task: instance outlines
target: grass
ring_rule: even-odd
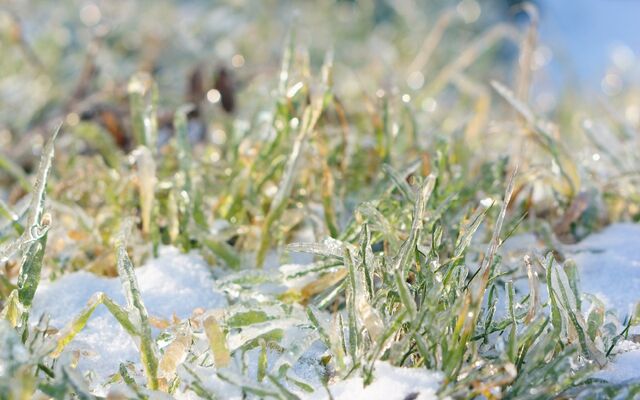
[[[438,395],[456,398],[526,398],[630,396],[640,390],[638,382],[616,385],[590,378],[590,373],[606,365],[616,343],[639,321],[640,313],[619,321],[596,299],[581,292],[576,267],[557,243],[575,241],[612,221],[638,220],[638,163],[631,147],[638,127],[611,114],[597,123],[623,150],[611,153],[594,139],[593,124],[576,131],[573,120],[590,110],[576,111],[568,95],[551,116],[539,116],[529,104],[530,66],[498,56],[500,39],[516,42],[519,55],[529,60],[536,40],[535,14],[524,31],[506,23],[460,23],[458,11],[430,6],[411,16],[396,8],[378,17],[373,6],[323,3],[310,10],[305,6],[282,47],[280,4],[277,8],[248,10],[232,5],[224,10],[248,36],[236,40],[248,64],[280,65],[279,69],[248,73],[237,66],[245,87],[232,89],[242,108],[230,114],[210,102],[193,73],[188,96],[198,104],[185,104],[170,81],[197,62],[178,51],[185,37],[166,38],[152,61],[162,67],[115,79],[121,91],[103,88],[105,76],[82,75],[77,83],[56,66],[66,47],[41,36],[33,44],[23,37],[2,37],[16,53],[1,62],[18,82],[30,74],[48,74],[53,89],[6,122],[10,142],[0,155],[2,185],[0,209],[0,259],[5,265],[0,296],[2,308],[0,398],[31,398],[37,392],[53,398],[96,398],[64,350],[102,304],[139,346],[144,380],[123,362],[110,381],[123,383],[138,398],[190,392],[202,398],[225,398],[211,386],[212,376],[250,397],[294,398],[313,390],[313,383],[297,376],[294,369],[318,340],[325,351],[312,363],[322,384],[361,375],[367,384],[375,380],[374,362],[442,371],[444,379]],[[163,244],[201,253],[209,261],[218,286],[232,294],[229,308],[159,325],[147,314],[133,267],[154,256]],[[127,304],[123,305],[98,292],[68,326],[54,328],[29,310],[42,275],[54,279],[78,269],[120,278]],[[102,54],[127,62],[155,49],[146,42],[131,55],[122,49],[131,45],[126,34],[146,13],[134,13],[123,21],[124,30],[102,37],[94,31]],[[517,263],[502,259],[501,246],[511,235],[532,231],[544,244],[544,251],[532,249]],[[374,35],[398,53],[386,68],[376,52],[358,50]],[[313,255],[313,262],[289,274],[273,268],[301,251]],[[22,142],[47,137],[38,168],[20,151]],[[139,6],[151,15],[181,11],[173,6],[142,2]],[[259,287],[264,283],[291,283],[289,290],[265,295]],[[330,23],[334,15],[355,15],[352,30]],[[281,62],[251,42],[258,37],[279,50]],[[322,42],[316,18],[334,29],[330,45]],[[193,21],[205,41],[215,36],[204,20]],[[99,104],[88,94],[66,95],[72,87],[91,87]],[[396,42],[388,32],[421,44],[416,50]],[[425,30],[411,22],[420,16],[435,14]],[[323,48],[308,47],[306,22]],[[322,239],[316,243],[298,242],[305,230]],[[419,71],[425,84],[404,83]],[[87,64],[101,67],[100,60],[87,51]],[[198,129],[205,127],[212,137],[198,141]],[[594,152],[603,157],[599,165],[588,162]],[[524,276],[529,290],[514,284]],[[216,83],[219,97],[231,95]],[[202,60],[212,55],[198,45]],[[517,82],[506,83],[509,72],[514,72]],[[53,125],[64,119],[60,134]],[[395,83],[383,83],[390,72]],[[469,45],[462,39],[477,36]]]

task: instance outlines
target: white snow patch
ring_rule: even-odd
[[[386,362],[379,361],[375,362],[374,381],[369,385],[363,388],[363,379],[358,376],[329,385],[329,389],[334,400],[401,400],[405,399],[420,400],[435,400],[439,398],[436,393],[443,381],[443,374],[424,369],[395,367]],[[328,398],[327,393],[320,387],[309,399],[318,400]]]
[[[640,225],[629,223],[620,223],[611,225],[600,232],[589,236],[578,244],[566,248],[577,264],[580,272],[581,290],[595,295],[605,302],[606,306],[615,309],[621,317],[631,314],[636,303],[640,300]],[[640,350],[638,344],[628,341],[621,341],[614,350],[615,358],[604,369],[595,373],[594,377],[604,379],[612,383],[619,383],[640,377]]]
[[[640,350],[635,350],[627,352],[618,355],[613,362],[609,363],[604,369],[597,372],[592,376],[595,378],[604,379],[612,383],[619,383],[633,379],[637,379],[640,375],[639,371],[640,365]]]
[[[595,378],[603,379],[611,383],[620,383],[632,379],[638,379],[640,375],[637,368],[640,367],[640,344],[634,342],[629,340],[622,340],[616,344],[612,352],[615,357],[605,368],[592,375]]]
[[[579,268],[582,291],[595,295],[605,302],[608,307],[616,309],[621,316],[631,313],[635,305],[640,299],[640,224],[620,223],[611,225],[600,232],[589,236],[578,244],[566,247],[570,257],[575,260]]]
[[[195,308],[213,309],[227,306],[225,295],[217,290],[206,263],[202,258],[194,254],[182,254],[178,249],[171,247],[160,248],[159,258],[148,261],[145,265],[135,270],[144,302],[151,316],[171,320],[174,314],[181,319],[191,315]],[[139,364],[139,353],[133,340],[103,306],[99,306],[85,327],[66,348],[65,353],[79,351],[81,356],[78,366],[79,370],[84,373],[92,370],[96,375],[94,383],[103,383],[111,374],[116,373],[120,363],[130,361]],[[38,317],[44,313],[51,315],[50,324],[59,329],[63,327],[77,316],[92,295],[97,292],[103,292],[121,305],[125,304],[119,278],[102,278],[87,272],[80,271],[65,275],[53,282],[42,282],[37,291],[33,305],[33,316]]]

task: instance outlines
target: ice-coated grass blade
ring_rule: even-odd
[[[30,243],[24,253],[22,260],[20,273],[17,284],[18,296],[19,301],[27,312],[30,308],[36,291],[39,284],[42,267],[47,240],[46,232],[42,237]]]
[[[332,238],[328,238],[319,243],[292,243],[287,245],[286,249],[291,252],[301,252],[326,257],[335,258],[341,260],[344,255],[344,249],[350,246],[346,243]]]
[[[88,302],[84,309],[74,319],[70,324],[59,332],[57,336],[57,342],[56,347],[51,356],[55,358],[60,355],[66,346],[84,327],[92,314],[99,304],[103,303],[104,293],[96,293]]]
[[[192,212],[193,205],[191,200],[192,182],[192,150],[188,135],[188,123],[187,114],[194,107],[191,105],[187,105],[178,109],[174,116],[174,126],[176,134],[176,142],[178,153],[178,160],[180,171],[176,175],[176,181],[181,184],[179,188],[179,193],[175,196],[179,211],[178,220],[178,232],[183,250],[190,250],[189,224],[193,211]]]
[[[496,220],[490,244],[488,249],[484,257],[481,267],[481,282],[475,299],[474,299],[476,307],[480,307],[481,300],[484,296],[490,276],[492,265],[498,249],[501,244],[500,237],[508,205],[509,205],[514,190],[515,178],[517,174],[517,166],[513,171],[508,182],[504,197],[502,206]],[[474,316],[477,317],[477,311]]]
[[[331,171],[325,162],[322,174],[322,202],[324,210],[325,222],[331,237],[336,238],[339,236],[339,231],[333,199],[335,187],[334,179]]]
[[[415,251],[419,233],[422,228],[426,210],[426,205],[432,193],[435,186],[436,178],[434,175],[430,175],[424,181],[415,201],[414,207],[412,224],[408,239],[403,243],[393,262],[393,266],[394,270],[401,270],[403,275],[407,272],[411,265],[409,262],[411,256]]]
[[[237,387],[241,388],[244,392],[258,396],[260,398],[281,398],[278,391],[271,388],[263,384],[257,384],[248,378],[228,369],[216,371],[217,377],[224,381],[232,384]]]
[[[267,347],[266,342],[263,338],[259,341],[260,347],[260,353],[258,359],[258,365],[257,378],[258,382],[262,382],[267,374],[268,361],[267,356]]]
[[[395,284],[399,294],[400,299],[402,303],[408,312],[410,320],[413,320],[417,317],[417,308],[414,300],[411,295],[406,283],[399,270],[394,271]]]
[[[415,195],[414,190],[405,179],[404,180],[400,173],[395,170],[388,164],[384,164],[382,168],[385,173],[389,176],[394,184],[398,189],[405,199],[407,201],[411,203],[415,203]]]
[[[219,368],[223,368],[229,365],[231,358],[230,352],[227,345],[226,336],[217,321],[213,316],[209,316],[203,322],[206,335],[208,339],[210,348],[213,353],[216,367]]]
[[[192,339],[191,335],[183,332],[179,332],[171,343],[163,349],[163,353],[160,359],[158,368],[160,381],[160,385],[164,391],[170,391],[169,383],[176,375],[177,367],[184,362]]]
[[[551,254],[549,254],[544,262],[541,260],[537,260],[544,269],[545,267],[546,279],[546,283],[551,311],[551,320],[553,328],[553,332],[554,336],[559,336],[564,327],[556,293],[552,285],[553,258]]]
[[[27,228],[17,240],[4,244],[0,249],[0,261],[6,260],[15,252],[22,248],[23,252],[17,284],[17,296],[18,304],[10,302],[4,307],[12,307],[2,313],[13,322],[26,324],[29,316],[29,310],[39,284],[42,266],[47,239],[47,235],[51,222],[51,217],[44,212],[47,181],[49,174],[54,153],[54,143],[60,129],[59,127],[47,142],[43,150],[38,169],[30,203],[27,224]],[[19,318],[16,313],[20,314]]]
[[[47,181],[51,167],[52,160],[54,155],[54,144],[61,127],[60,125],[54,132],[47,142],[43,150],[40,160],[29,206],[29,213],[27,219],[25,232],[16,240],[0,245],[0,262],[6,261],[10,257],[24,245],[28,242],[39,239],[46,233],[48,225],[42,226],[45,205],[46,187]]]
[[[508,315],[511,320],[511,326],[510,328],[507,346],[507,354],[511,362],[515,362],[516,356],[517,341],[516,337],[517,329],[518,324],[516,319],[515,310],[514,300],[515,296],[515,292],[512,281],[508,281],[506,289],[508,297]]]
[[[141,351],[149,351],[149,346],[145,346],[142,342],[144,341],[143,337],[144,333],[139,322],[130,315],[131,311],[120,306],[102,292],[98,292],[92,296],[85,307],[69,324],[59,331],[55,338],[55,348],[52,354],[53,358],[59,357],[63,350],[86,325],[89,319],[97,307],[101,304],[105,306],[127,333],[133,337],[139,337],[141,340]],[[146,369],[146,364],[154,364],[146,361],[150,357],[142,355],[142,359]],[[155,347],[155,343],[151,346]]]
[[[363,227],[361,244],[360,247],[360,251],[362,255],[362,264],[364,277],[369,301],[374,299],[375,286],[374,281],[374,274],[380,268],[371,247],[371,234],[368,226],[366,223]]]
[[[530,293],[529,308],[525,322],[531,322],[535,316],[538,310],[539,302],[539,280],[537,272],[535,271],[529,255],[526,255],[524,258],[525,265],[527,272],[528,282]]]
[[[180,170],[184,176],[184,181],[183,190],[190,192],[191,187],[192,150],[188,135],[188,123],[187,116],[188,112],[192,110],[193,106],[189,105],[181,107],[177,110],[174,116],[174,127],[176,134],[176,141],[178,152],[178,159]]]
[[[469,223],[461,227],[459,236],[456,242],[454,253],[454,259],[461,257],[463,253],[469,246],[474,235],[480,226],[486,215],[489,209],[478,208],[469,219]]]
[[[314,104],[306,109],[301,124],[300,130],[293,144],[292,150],[287,161],[283,175],[264,222],[260,239],[260,243],[256,258],[256,266],[262,267],[269,246],[271,242],[270,237],[270,233],[272,226],[280,217],[285,209],[295,181],[296,172],[307,141],[309,136],[312,132],[322,112],[322,104],[316,100]]]
[[[209,237],[206,232],[204,232],[198,228],[194,228],[195,237],[198,238],[205,248],[211,251],[214,255],[220,259],[229,267],[233,269],[239,269],[241,264],[241,260],[239,255],[232,246],[225,242],[216,240]]]
[[[273,226],[280,218],[285,210],[294,185],[301,158],[304,152],[306,144],[315,129],[324,109],[330,89],[330,75],[332,59],[328,53],[323,66],[323,76],[327,79],[323,83],[320,94],[310,100],[310,104],[305,108],[301,119],[299,131],[293,143],[292,149],[286,162],[278,188],[263,222],[258,249],[256,256],[256,265],[262,268],[268,248],[271,243],[270,234]],[[285,88],[289,79],[290,58],[291,52],[283,58],[283,66],[281,74],[281,91]]]
[[[325,329],[321,324],[319,320],[316,316],[317,311],[314,306],[309,306],[306,310],[307,315],[310,321],[318,333],[321,339],[327,348],[331,349],[333,346],[331,339],[328,333]]]
[[[582,306],[581,296],[579,288],[579,274],[578,269],[576,263],[572,260],[567,260],[563,266],[568,279],[568,282],[572,293],[575,300],[576,304],[575,304],[577,312],[581,312]]]
[[[21,312],[23,308],[19,302],[18,297],[18,290],[12,290],[8,296],[5,301],[4,307],[0,313],[0,319],[8,321],[12,327],[18,326],[17,325],[21,316]]]
[[[561,176],[569,188],[569,194],[571,198],[576,194],[579,188],[580,182],[580,178],[574,161],[572,160],[571,155],[553,135],[548,130],[544,122],[538,119],[528,105],[516,98],[512,91],[502,84],[496,81],[491,82],[494,89],[520,114],[527,123],[537,134],[542,145],[549,153],[557,164]]]
[[[356,279],[357,281],[354,262],[349,250],[345,247],[343,259],[348,273],[348,283],[346,295],[347,311],[348,325],[349,333],[348,337],[349,343],[349,353],[354,364],[357,364],[358,358],[359,342],[361,341],[357,318],[357,310],[356,305],[358,293]]]
[[[579,301],[571,290],[572,286],[577,288],[577,282],[571,283],[571,279],[575,279],[575,276],[567,276],[563,270],[559,268],[553,268],[551,280],[552,286],[556,292],[560,294],[559,301],[568,317],[569,322],[575,331],[582,351],[598,364],[602,368],[607,362],[604,353],[597,348],[587,333],[587,328],[583,317],[581,311],[578,307]]]
[[[147,310],[143,303],[140,291],[135,274],[133,265],[127,253],[124,241],[124,237],[120,237],[116,248],[117,254],[117,266],[121,284],[123,289],[127,305],[127,309],[137,329],[140,339],[140,348],[141,358],[147,377],[148,386],[153,390],[158,389],[158,351],[154,340],[152,336],[151,326],[149,322]]]
[[[153,79],[149,74],[141,72],[133,75],[128,84],[128,90],[130,105],[130,110],[132,118],[133,134],[137,145],[145,146],[155,152],[157,144],[157,134],[158,130],[157,123],[157,111],[156,111],[158,92],[157,85]]]
[[[142,222],[142,231],[144,235],[149,235],[152,229],[152,215],[155,197],[156,173],[156,164],[153,158],[152,152],[145,146],[140,146],[131,154],[137,168],[137,182],[139,197]]]

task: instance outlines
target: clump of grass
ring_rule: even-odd
[[[203,398],[226,397],[229,386],[245,397],[295,399],[320,387],[295,373],[302,361],[314,367],[321,385],[359,375],[370,385],[379,359],[398,366],[442,371],[444,379],[438,395],[456,398],[536,398],[635,394],[637,384],[615,385],[591,379],[590,373],[606,364],[616,345],[638,321],[638,314],[618,322],[597,299],[581,293],[576,265],[562,257],[557,240],[576,240],[610,220],[638,218],[636,186],[611,182],[608,169],[589,169],[568,146],[585,139],[585,149],[603,151],[592,130],[629,131],[621,121],[585,126],[586,138],[571,138],[556,133],[571,127],[562,119],[555,128],[527,105],[531,52],[536,40],[535,13],[528,9],[532,19],[524,34],[511,24],[467,26],[461,35],[479,34],[469,45],[443,34],[465,19],[457,10],[441,10],[417,54],[400,47],[389,68],[379,65],[383,54],[367,54],[360,60],[363,35],[335,26],[336,67],[329,46],[308,49],[292,33],[284,47],[279,75],[256,73],[239,93],[218,82],[209,97],[239,95],[246,107],[230,116],[203,100],[208,91],[198,74],[191,74],[186,105],[162,73],[176,74],[185,68],[172,42],[158,55],[159,73],[140,71],[118,90],[95,93],[105,103],[88,113],[93,97],[68,98],[58,93],[21,125],[25,138],[37,138],[37,127],[48,126],[48,116],[64,117],[68,124],[51,180],[54,136],[45,144],[33,189],[21,157],[0,156],[1,179],[8,184],[0,190],[0,261],[7,262],[0,288],[3,309],[0,327],[0,397],[26,398],[39,391],[54,398],[94,398],[84,379],[65,357],[67,345],[84,329],[94,311],[102,304],[138,345],[145,379],[123,361],[108,383],[121,382],[140,398],[189,392]],[[133,266],[156,254],[162,244],[205,255],[231,303],[225,310],[206,310],[187,319],[157,322],[147,315]],[[98,292],[68,326],[55,330],[29,312],[43,269],[51,279],[82,268],[104,276],[119,276],[127,304],[121,305]],[[505,39],[518,43],[521,55],[514,92],[505,83],[492,86],[520,116],[493,103],[486,75],[515,67],[506,61],[493,62],[497,43]],[[352,10],[363,33],[375,30],[382,41],[387,29],[414,40],[419,27],[399,13],[387,23],[375,22],[376,8],[362,3]],[[546,243],[515,264],[502,259],[500,248],[512,233],[534,232]],[[269,257],[279,256],[283,264],[295,251],[311,253],[314,262],[291,269],[261,268]],[[509,128],[491,133],[496,142],[479,150],[491,121],[509,120],[524,133],[514,136]],[[634,154],[606,155],[616,172],[626,176],[625,164],[636,165]],[[116,57],[131,45],[126,37],[103,42],[106,54]],[[255,65],[273,63],[248,33]],[[253,18],[277,12],[258,5],[247,11]],[[343,8],[314,5],[324,19]],[[529,152],[517,152],[525,137],[540,145]],[[218,137],[201,139],[197,127],[210,128]],[[52,82],[69,92],[68,74]],[[272,20],[263,21],[266,35],[276,30]],[[145,2],[144,6],[161,14],[164,6]],[[635,133],[618,137],[623,144],[633,141]],[[297,243],[303,232],[317,241]],[[400,82],[381,88],[389,75]],[[344,65],[351,65],[358,79],[346,74]],[[320,342],[322,354],[307,355]],[[76,88],[97,86],[81,79]],[[46,209],[47,180],[52,204]],[[193,24],[207,34],[209,25]],[[19,254],[18,273],[11,265]],[[19,201],[31,191],[31,201]],[[593,306],[584,313],[583,301]],[[518,283],[525,276],[528,289]]]

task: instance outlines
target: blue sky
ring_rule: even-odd
[[[636,57],[640,56],[640,0],[540,0],[542,12],[542,19],[540,30],[541,40],[553,49],[555,62],[561,65],[566,78],[575,79],[586,85],[598,84],[610,62],[611,49],[617,44],[624,43],[635,53]]]

